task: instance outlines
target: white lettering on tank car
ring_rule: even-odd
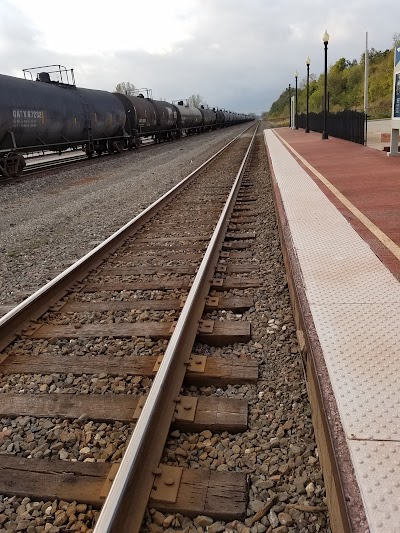
[[[39,110],[23,109],[13,109],[13,127],[33,128],[39,126],[43,122],[44,118],[44,111]]]

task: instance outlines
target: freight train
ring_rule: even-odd
[[[85,151],[88,157],[105,153],[114,154],[126,149],[139,148],[143,138],[150,137],[156,142],[173,139],[251,120],[248,115],[207,108],[198,108],[186,105],[182,101],[172,104],[165,101],[157,101],[143,94],[133,95],[81,88],[76,87],[73,71],[56,64],[57,71],[42,70],[54,66],[40,67],[35,81],[32,74],[35,69],[24,69],[25,79],[0,74],[0,175],[11,177],[20,176],[25,166],[25,154],[46,150],[58,152],[73,148]],[[58,76],[57,82],[53,79],[55,71]],[[31,79],[26,79],[27,72],[31,75]]]

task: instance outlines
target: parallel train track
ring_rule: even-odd
[[[87,156],[83,153],[77,153],[73,156],[69,157],[65,157],[57,159],[44,161],[40,161],[27,165],[23,172],[23,176],[29,175],[44,170],[49,170],[60,167],[68,165],[82,161],[88,160]]]
[[[248,409],[246,400],[226,398],[197,398],[185,392],[180,395],[182,383],[227,385],[256,382],[258,374],[255,361],[204,356],[209,346],[248,342],[251,338],[250,323],[242,319],[242,312],[254,304],[245,291],[260,284],[250,249],[255,235],[251,228],[257,214],[254,205],[257,194],[246,177],[255,135],[238,137],[144,212],[0,320],[1,372],[12,374],[36,373],[45,376],[58,372],[75,376],[107,373],[123,380],[126,376],[138,386],[129,389],[130,394],[109,394],[98,385],[99,394],[61,394],[50,392],[46,378],[39,390],[48,394],[6,393],[1,394],[0,415],[11,419],[20,416],[106,423],[113,421],[135,428],[121,462],[123,443],[118,450],[113,447],[96,455],[90,446],[82,446],[78,461],[59,460],[68,458],[68,435],[63,436],[61,449],[58,439],[44,458],[36,451],[34,458],[26,454],[0,455],[0,494],[81,501],[102,509],[95,532],[139,531],[149,498],[153,508],[195,516],[203,513],[216,519],[232,520],[245,517],[247,498],[246,475],[242,473],[173,468],[160,462],[171,423],[180,430],[235,433],[246,430]],[[153,381],[151,389],[139,385],[143,376]],[[79,347],[79,355],[68,355],[71,346]],[[92,356],[93,345],[99,357]]]
[[[58,169],[62,169],[76,165],[94,163],[101,160],[106,154],[89,158],[83,152],[75,152],[75,156],[65,157],[66,156],[55,159],[47,160],[40,160],[40,156],[34,158],[39,161],[33,163],[29,162],[23,171],[22,175],[19,177],[9,177],[0,176],[0,186],[16,183],[39,176],[42,176],[44,173],[51,172]],[[141,151],[149,148],[154,143],[147,143],[141,146]],[[123,153],[127,155],[128,151]]]
[[[85,161],[89,162],[98,160],[99,156],[95,155],[91,158],[88,158],[84,152],[80,151],[74,151],[75,155],[69,157],[65,155],[59,158],[51,160],[40,160],[36,163],[28,164],[25,168],[23,172],[23,176],[26,176],[40,172],[54,169]],[[141,149],[146,148],[155,144],[157,144],[152,141],[147,139],[141,144]],[[105,152],[99,157],[103,157],[108,154]]]
[[[44,156],[37,156],[27,159],[28,163],[24,169],[21,176],[17,177],[10,177],[0,176],[0,186],[12,183],[17,183],[21,181],[35,177],[44,173],[49,172],[66,167],[70,167],[76,165],[89,163],[98,161],[109,154],[105,153],[100,156],[95,155],[91,158],[89,158],[82,152],[76,150],[75,155],[68,157],[64,155],[58,158],[48,160],[40,159]],[[159,144],[147,139],[141,144],[140,151],[146,150],[150,147]],[[30,159],[34,159],[38,162],[31,162]],[[183,139],[187,137],[187,135],[183,135]],[[124,151],[126,156],[128,152]]]

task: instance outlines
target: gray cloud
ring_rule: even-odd
[[[329,46],[329,63],[342,57],[359,59],[364,50],[365,30],[369,31],[370,47],[385,49],[391,47],[393,33],[400,31],[400,4],[389,0],[381,0],[380,6],[369,0],[337,0],[333,7],[321,0],[296,2],[289,0],[274,2],[270,0],[203,0],[196,15],[196,29],[191,38],[176,44],[168,54],[152,54],[138,51],[120,50],[89,55],[82,51],[82,55],[61,54],[44,46],[45,28],[37,28],[8,0],[0,2],[0,58],[2,73],[20,76],[23,67],[53,63],[59,63],[74,67],[78,85],[111,91],[119,81],[130,81],[139,86],[152,87],[154,96],[169,100],[186,97],[193,93],[200,93],[209,104],[245,112],[266,110],[288,84],[294,82],[293,73],[297,68],[301,80],[305,73],[306,56],[311,56],[311,71],[319,74],[323,68],[323,50],[322,35],[326,27],[331,35]],[[95,33],[95,24],[88,23],[88,31],[93,33],[93,39],[100,39]],[[123,8],[121,11],[121,31],[130,31],[129,21],[124,30]],[[54,24],[62,24],[62,17],[54,13]],[[70,27],[71,39],[79,39]],[[182,24],[186,23],[186,15],[180,14]]]

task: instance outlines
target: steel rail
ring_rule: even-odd
[[[37,319],[53,304],[63,297],[71,286],[85,277],[89,271],[100,265],[106,256],[114,251],[130,236],[136,232],[161,209],[166,205],[177,195],[209,164],[255,124],[251,124],[238,135],[161,197],[92,250],[9,312],[0,319],[0,351],[4,349],[24,328],[29,321]],[[0,363],[2,358],[0,354]]]
[[[93,162],[101,160],[108,156],[114,157],[118,154],[109,154],[105,152],[100,155],[94,155],[90,158],[85,154],[78,154],[74,156],[45,161],[32,162],[31,164],[27,164],[23,170],[21,177],[29,175],[42,170],[50,170],[59,168],[65,166],[69,166],[72,164],[82,162]],[[142,142],[141,147],[141,152],[156,144],[152,142]],[[120,155],[127,155],[130,151],[124,150]],[[34,156],[37,157],[42,157],[44,156]]]
[[[94,533],[137,533],[140,529],[142,521],[155,478],[154,472],[160,461],[176,406],[175,400],[180,392],[189,359],[196,336],[199,322],[201,318],[213,276],[243,176],[249,161],[258,127],[257,126],[236,177],[232,188],[215,229],[184,306],[182,310],[141,414],[139,418],[109,493],[102,508]]]
[[[31,175],[41,171],[46,171],[60,168],[64,166],[69,166],[72,164],[87,161],[95,161],[101,156],[97,156],[89,158],[85,154],[72,156],[53,160],[27,164],[24,168],[21,175],[19,176],[8,178],[0,175],[0,183],[9,180],[15,180],[22,177]],[[147,149],[151,146],[156,145],[156,141],[145,138],[141,143],[141,149]],[[24,158],[26,162],[41,157],[48,157],[55,154],[48,154],[44,155],[38,155]],[[188,137],[185,133],[182,138]],[[104,156],[107,155],[104,151]]]
[[[85,154],[79,154],[79,155],[46,161],[32,163],[26,166],[23,171],[22,176],[27,174],[31,172],[35,172],[41,170],[45,170],[49,169],[54,168],[76,162],[85,161],[87,160],[90,161]]]

